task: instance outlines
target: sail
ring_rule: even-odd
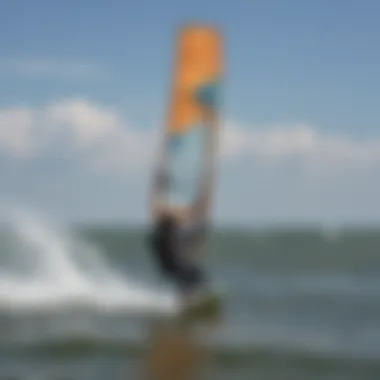
[[[154,182],[152,194],[152,203],[162,211],[175,207],[186,208],[190,210],[196,206],[203,196],[202,208],[204,216],[209,212],[212,198],[212,187],[214,179],[215,165],[219,128],[218,118],[219,114],[219,92],[222,70],[222,39],[219,31],[209,26],[195,25],[190,25],[180,29],[177,37],[174,62],[172,74],[171,93],[167,117],[162,133],[161,151],[157,159],[157,165],[154,175]]]

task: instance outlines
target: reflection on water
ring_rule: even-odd
[[[150,334],[148,342],[148,351],[143,366],[142,380],[182,380],[199,379],[205,366],[210,358],[209,352],[203,342],[199,333],[195,332],[194,326],[183,325],[175,322],[170,323],[155,325]]]

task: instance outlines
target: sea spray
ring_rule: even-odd
[[[2,249],[0,263],[0,309],[16,309],[33,310],[62,308],[71,304],[82,305],[95,308],[100,311],[118,310],[130,313],[137,312],[169,312],[175,309],[176,304],[173,296],[167,292],[153,290],[124,273],[120,274],[113,268],[109,264],[98,248],[81,240],[62,227],[29,213],[15,209],[3,208],[0,225],[1,231],[0,236]]]

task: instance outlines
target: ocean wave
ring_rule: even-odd
[[[323,352],[319,350],[279,345],[257,344],[236,344],[216,343],[207,345],[209,350],[220,366],[229,366],[250,364],[254,361],[256,367],[283,363],[283,364],[300,367],[313,368],[354,367],[362,366],[367,369],[380,370],[380,358],[356,353],[328,352]],[[85,357],[100,354],[105,354],[115,356],[139,356],[146,353],[150,347],[148,339],[132,339],[106,340],[93,337],[71,336],[69,337],[32,344],[16,345],[6,347],[0,347],[0,351],[5,349],[7,354],[11,354],[49,357]]]

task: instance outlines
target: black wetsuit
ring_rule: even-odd
[[[204,226],[199,226],[191,228],[185,228],[177,227],[171,220],[166,220],[165,222],[157,224],[150,238],[150,241],[154,257],[163,275],[172,280],[179,288],[182,293],[188,293],[204,285],[205,281],[205,277],[203,272],[190,253],[192,244],[196,244],[199,240],[204,238],[205,230]]]

